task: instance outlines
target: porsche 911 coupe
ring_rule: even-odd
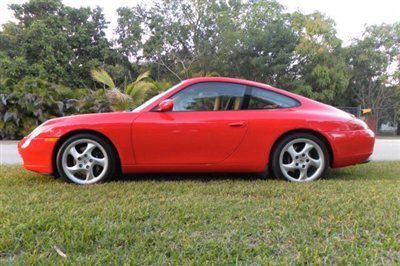
[[[373,151],[375,136],[365,123],[349,114],[333,107],[301,96],[260,83],[239,79],[216,77],[205,77],[186,80],[149,100],[132,111],[78,115],[51,119],[39,126],[19,143],[19,151],[23,159],[25,168],[33,171],[59,176],[66,181],[82,185],[102,182],[121,174],[133,173],[198,172],[214,172],[259,173],[264,177],[268,171],[277,177],[296,182],[312,181],[320,178],[328,167],[335,168],[366,162]]]

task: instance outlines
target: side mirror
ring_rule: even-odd
[[[171,111],[173,110],[174,104],[172,99],[166,99],[159,103],[158,107],[159,107],[158,111],[162,112],[166,112]]]

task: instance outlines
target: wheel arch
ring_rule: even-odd
[[[329,165],[331,168],[334,160],[334,154],[333,149],[331,144],[325,136],[321,133],[317,131],[310,129],[295,129],[286,132],[282,134],[275,140],[273,145],[269,153],[268,160],[268,164],[271,165],[272,154],[276,148],[276,147],[280,140],[290,135],[298,133],[307,133],[319,138],[324,142],[328,151],[329,157]]]
[[[120,155],[114,144],[110,139],[110,138],[100,132],[95,130],[85,129],[80,129],[78,130],[73,130],[66,133],[59,138],[54,147],[52,155],[52,162],[53,174],[58,177],[59,175],[58,171],[57,170],[57,154],[60,148],[65,141],[69,138],[75,135],[80,134],[91,134],[101,138],[108,142],[114,151],[116,155],[117,163],[116,168],[117,166],[117,174],[120,174],[122,170],[121,167]]]

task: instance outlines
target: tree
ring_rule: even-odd
[[[146,71],[138,76],[135,81],[127,85],[125,89],[125,93],[129,95],[133,100],[134,104],[139,104],[143,102],[146,96],[146,93],[150,91],[151,90],[156,90],[157,88],[154,82],[151,78],[150,75],[150,71]]]
[[[190,77],[199,70],[204,70],[209,62],[206,59],[208,55],[212,56],[212,46],[210,43],[215,32],[212,27],[213,16],[212,8],[215,1],[211,0],[174,0],[170,1],[163,1],[156,3],[154,7],[147,11],[145,26],[145,31],[150,33],[148,38],[143,45],[143,53],[145,57],[163,68],[176,79],[179,80]]]
[[[356,39],[349,49],[348,60],[351,67],[351,78],[348,90],[349,94],[357,100],[359,104],[366,108],[372,108],[375,116],[379,117],[379,113],[382,108],[396,105],[393,101],[396,90],[399,90],[400,82],[399,62],[400,46],[400,24],[388,25],[390,24],[383,24],[367,27],[362,38]]]
[[[119,46],[118,51],[122,54],[127,58],[133,60],[137,65],[141,58],[139,54],[143,47],[142,39],[144,34],[143,22],[145,22],[146,18],[146,13],[139,5],[134,8],[130,8],[122,7],[117,9],[118,19],[118,25],[115,31],[118,37],[115,42]]]
[[[89,74],[92,68],[115,63],[111,46],[105,36],[104,30],[107,24],[100,8],[73,8],[64,6],[60,0],[32,0],[21,5],[11,5],[17,23],[9,22],[3,25],[3,30],[0,34],[0,76],[8,76],[16,83],[25,76],[43,77],[50,82],[61,83],[71,86],[85,86],[89,87],[93,84]],[[109,59],[114,60],[109,63]]]
[[[337,96],[342,94],[347,87],[349,79],[348,69],[345,59],[344,52],[341,46],[341,41],[336,35],[335,25],[333,21],[317,12],[309,15],[306,15],[296,12],[292,15],[291,24],[299,37],[298,43],[295,49],[295,54],[292,60],[294,75],[292,86],[295,92],[324,102],[334,104]]]
[[[10,93],[4,93],[0,92],[0,139],[8,138],[17,139],[27,134],[40,124],[50,118],[57,117],[79,112],[79,106],[77,98],[85,94],[81,91],[77,93],[66,86],[55,84],[39,78],[33,78],[25,77],[16,84],[12,86]]]
[[[288,78],[288,72],[297,39],[288,22],[288,15],[283,12],[283,7],[275,1],[264,0],[244,2],[240,1],[194,0],[161,0],[150,8],[145,8],[139,5],[131,9],[127,8],[122,8],[118,10],[119,15],[117,31],[119,35],[117,43],[124,55],[138,62],[142,60],[153,63],[158,77],[165,76],[178,80],[194,76],[198,76],[222,74],[228,76],[236,76],[270,83],[274,85],[283,85]]]
[[[93,79],[98,82],[104,84],[108,89],[106,95],[111,103],[115,110],[125,110],[132,107],[136,106],[140,104],[145,100],[146,94],[149,90],[157,88],[156,86],[150,77],[150,71],[145,72],[137,77],[135,81],[127,85],[123,90],[126,93],[122,93],[115,84],[113,80],[109,74],[103,69],[98,70],[92,70],[91,74]]]
[[[218,60],[221,64],[217,71],[223,69],[222,74],[229,76],[235,76],[262,82],[288,89],[291,75],[290,70],[291,62],[298,38],[288,22],[289,16],[283,12],[283,7],[275,1],[250,1],[246,3],[236,3],[235,5],[225,4],[220,6],[218,12],[219,14],[216,26],[218,32],[216,41]]]

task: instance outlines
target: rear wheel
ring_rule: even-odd
[[[65,181],[83,185],[98,183],[103,182],[110,178],[115,174],[116,166],[115,153],[111,145],[103,139],[95,135],[89,134],[78,134],[66,140],[62,145],[57,156],[57,168],[60,175]]]
[[[279,141],[272,155],[272,160],[273,172],[277,177],[287,179],[285,180],[296,182],[306,182],[315,180],[321,177],[328,167],[329,161],[329,155],[325,143],[317,137],[311,134],[305,133],[297,133],[288,136]]]

